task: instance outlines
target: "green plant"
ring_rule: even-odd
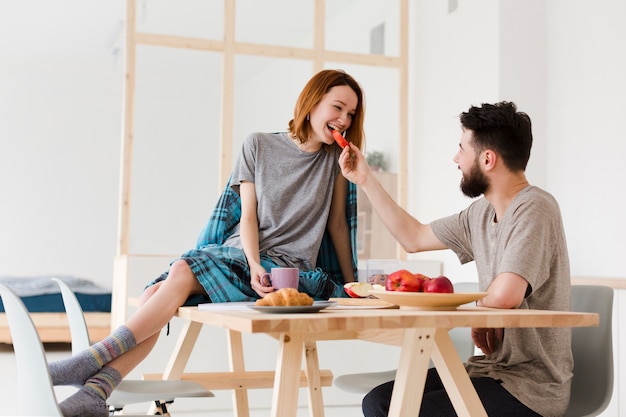
[[[387,167],[387,162],[385,156],[382,152],[378,151],[371,151],[366,154],[366,160],[369,165],[374,169],[378,168],[384,171]]]

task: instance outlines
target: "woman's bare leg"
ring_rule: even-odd
[[[111,335],[82,352],[67,359],[51,363],[49,367],[54,385],[71,385],[80,386],[84,384],[86,380],[104,366],[114,361],[113,367],[122,375],[126,375],[149,354],[157,340],[160,331],[174,315],[178,307],[183,304],[190,295],[200,293],[204,291],[185,261],[179,260],[172,265],[168,278],[147,289],[142,296],[141,305],[125,325],[118,327]]]
[[[68,369],[73,365],[84,373],[89,367],[83,367],[81,361],[93,362],[94,357],[103,364],[88,377],[79,391],[59,404],[64,415],[77,415],[93,417],[104,417],[108,415],[106,400],[113,390],[129,372],[145,359],[155,345],[162,327],[166,325],[178,309],[190,295],[200,293],[204,291],[186,262],[179,260],[172,264],[168,278],[145,291],[142,297],[142,303],[133,316],[124,325],[115,330],[112,335],[75,357],[71,358],[64,364]],[[128,344],[128,348],[121,351],[116,355],[110,355],[110,350]],[[107,361],[102,355],[92,356],[100,347],[104,347],[105,356],[109,355]],[[119,340],[120,334],[124,339]]]
[[[126,325],[132,332],[138,344],[157,333],[168,323],[177,311],[191,295],[204,293],[204,289],[200,284],[186,262],[182,260],[178,260],[172,264],[168,278],[160,282],[158,288],[149,297],[127,321]]]
[[[140,343],[134,348],[128,351],[122,355],[110,362],[107,366],[111,367],[117,370],[124,379],[131,371],[147,357],[155,345],[159,337],[159,333],[157,333]]]
[[[185,261],[180,260],[173,263],[167,279],[156,284],[145,291],[140,300],[140,305],[135,313],[127,320],[126,325],[132,332],[137,342],[137,346],[112,361],[109,365],[117,370],[122,376],[126,376],[150,353],[157,341],[161,330],[172,318],[180,306],[182,306],[189,296],[196,294],[204,293],[204,289],[200,284]]]

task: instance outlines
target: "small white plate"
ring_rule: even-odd
[[[307,306],[264,306],[252,305],[248,306],[248,307],[257,311],[265,313],[278,314],[301,313],[309,313],[318,312],[328,307],[336,305],[336,302],[332,301],[315,301],[313,305]]]
[[[435,293],[413,292],[370,290],[369,293],[378,298],[397,305],[402,309],[429,310],[456,310],[460,305],[476,301],[486,296],[487,292],[463,293]]]

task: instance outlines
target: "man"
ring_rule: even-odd
[[[462,263],[475,261],[481,290],[488,292],[487,296],[478,302],[479,306],[508,309],[513,308],[560,310],[569,310],[570,284],[569,265],[566,242],[558,203],[550,194],[528,183],[525,172],[532,144],[531,120],[526,114],[518,111],[514,103],[502,102],[472,108],[460,115],[462,130],[460,145],[454,160],[462,174],[461,191],[471,198],[482,196],[460,213],[425,224],[414,218],[393,201],[374,177],[358,148],[351,145],[352,158],[345,148],[339,160],[344,176],[361,187],[387,227],[408,253],[451,248]],[[565,413],[569,400],[573,364],[569,328],[521,329],[471,329],[474,344],[485,354],[469,358],[466,368],[488,415],[496,417],[516,416],[561,416]],[[420,416],[457,416],[434,369],[428,372]],[[363,412],[366,417],[387,416],[393,385],[392,381],[372,389],[363,400]]]

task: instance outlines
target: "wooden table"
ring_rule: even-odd
[[[296,416],[298,391],[302,383],[301,371],[303,351],[306,359],[305,373],[308,384],[311,415],[319,417],[324,415],[316,341],[346,339],[393,342],[394,337],[402,345],[389,416],[414,417],[419,413],[427,369],[431,358],[436,367],[458,416],[487,416],[458,354],[448,334],[448,330],[455,327],[511,328],[520,327],[582,327],[599,325],[598,314],[531,310],[505,310],[481,308],[460,308],[454,311],[425,311],[398,309],[347,310],[324,310],[320,313],[298,314],[270,314],[253,311],[201,311],[196,307],[180,307],[178,316],[188,321],[164,374],[150,376],[168,379],[193,379],[214,390],[216,379],[209,374],[187,374],[183,371],[202,325],[206,324],[230,329],[231,365],[232,377],[245,382],[236,386],[245,388],[246,372],[243,368],[243,356],[241,342],[241,333],[263,333],[276,336],[279,342],[276,371],[273,377],[272,417]],[[235,400],[235,416],[248,416],[245,389]]]

